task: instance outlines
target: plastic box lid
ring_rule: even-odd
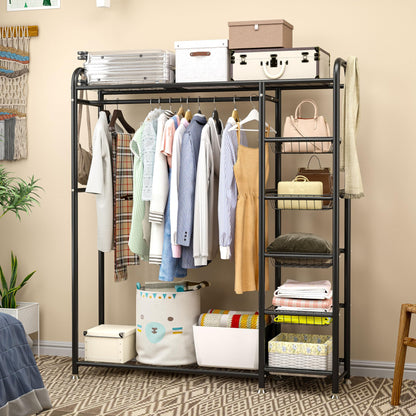
[[[200,40],[180,41],[176,41],[175,44],[175,49],[184,49],[207,48],[228,48],[228,39],[217,39],[213,40]]]
[[[84,331],[84,336],[98,337],[109,338],[124,338],[134,333],[135,333],[135,326],[125,325],[120,325],[102,324]]]

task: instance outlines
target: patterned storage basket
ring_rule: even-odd
[[[290,368],[308,369],[330,371],[332,370],[332,336],[326,335],[298,334],[290,333],[281,333],[268,342],[269,361],[269,365],[273,367]]]

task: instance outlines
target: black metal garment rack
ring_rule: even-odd
[[[346,67],[346,62],[339,58],[335,61],[333,78],[292,80],[211,82],[178,84],[88,85],[82,81],[83,68],[77,68],[72,75],[71,92],[71,141],[72,231],[72,373],[76,377],[80,366],[89,366],[112,367],[193,374],[200,374],[258,378],[259,390],[264,389],[266,378],[270,373],[281,373],[323,375],[332,376],[333,395],[338,393],[340,379],[348,379],[350,375],[350,201],[345,198],[344,221],[344,248],[339,248],[340,228],[340,218],[339,209],[341,194],[339,183],[340,109],[341,69]],[[259,208],[259,367],[257,371],[200,367],[195,365],[191,366],[158,366],[146,365],[133,361],[123,364],[95,362],[90,362],[80,359],[78,351],[79,336],[78,271],[78,196],[86,189],[78,187],[77,176],[77,150],[78,146],[77,127],[77,107],[80,102],[103,110],[105,105],[128,104],[177,103],[184,102],[184,96],[187,102],[225,102],[258,101],[260,118],[259,127],[259,187],[260,191]],[[275,368],[268,365],[266,349],[268,340],[281,329],[276,323],[265,328],[265,315],[276,315],[275,311],[265,305],[265,263],[271,255],[265,253],[266,242],[265,237],[265,204],[270,200],[279,200],[276,190],[265,190],[265,146],[274,146],[277,150],[275,154],[275,183],[281,179],[281,162],[282,155],[279,149],[281,142],[288,141],[331,141],[333,145],[333,159],[334,191],[332,197],[332,224],[333,252],[331,256],[334,307],[332,313],[316,313],[317,316],[331,316],[333,320],[332,328],[333,342],[333,371],[325,371],[282,368]],[[280,138],[281,114],[281,92],[287,90],[310,90],[313,89],[333,89],[333,112],[334,136],[329,138],[320,138],[284,139]],[[104,253],[98,251],[98,324],[105,324],[104,303]],[[275,105],[274,118],[277,136],[273,138],[265,138],[266,101]],[[339,303],[339,263],[341,254],[344,254],[344,303]],[[339,357],[340,342],[339,308],[344,308],[344,358]],[[77,97],[80,90],[91,90],[97,92],[97,100],[84,100]],[[275,235],[281,235],[281,212],[275,210]],[[281,283],[281,267],[276,267],[275,280],[275,288]],[[198,93],[205,94],[201,97],[197,96]],[[340,372],[342,366],[344,371]]]

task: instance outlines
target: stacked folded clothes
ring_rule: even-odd
[[[287,312],[291,311],[296,312],[332,312],[332,297],[331,282],[327,280],[308,282],[302,282],[289,279],[275,291],[272,303],[277,311]],[[326,325],[332,322],[332,318],[320,319],[323,317],[309,316],[286,315],[279,315],[275,318],[275,322],[299,323],[319,325]]]
[[[198,325],[203,326],[218,327],[235,328],[258,329],[259,325],[259,317],[258,312],[247,312],[229,311],[230,313],[224,310],[212,309],[205,313],[201,314],[198,320]],[[266,326],[270,321],[270,317],[266,314],[265,319]]]

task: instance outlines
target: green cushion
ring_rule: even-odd
[[[330,254],[333,248],[329,242],[322,238],[310,233],[291,233],[289,234],[285,234],[278,237],[267,247],[267,252],[271,253],[276,252],[285,252],[308,253]]]

